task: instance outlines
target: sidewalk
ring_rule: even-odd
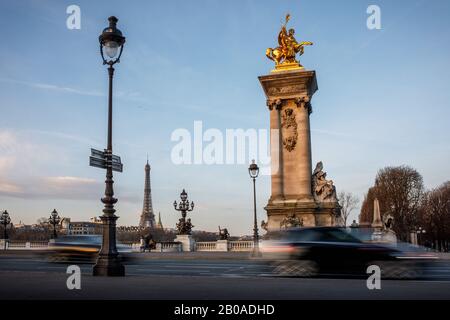
[[[251,256],[251,252],[161,252],[128,252],[123,255],[131,259],[156,260],[246,260],[253,259]],[[0,257],[35,258],[44,257],[48,251],[40,250],[42,251],[35,250],[31,251],[19,250],[0,250]]]
[[[127,253],[126,255],[133,258],[146,259],[187,260],[193,260],[197,259],[206,260],[238,260],[261,259],[261,258],[251,258],[251,252],[161,252],[157,252],[146,252],[145,253],[137,252]],[[0,256],[9,256],[32,257],[41,256],[47,252],[44,250],[32,250],[28,251],[22,250],[0,250]],[[441,259],[446,260],[450,260],[450,253],[435,252],[435,254]]]
[[[174,259],[193,260],[197,259],[206,260],[212,259],[213,260],[223,260],[227,259],[234,260],[245,260],[252,259],[251,252],[162,252],[147,252],[143,253],[132,253],[128,254],[129,256],[142,259]]]
[[[439,257],[440,259],[449,260],[450,260],[450,252],[445,252],[447,253],[438,252],[440,253],[436,253]]]

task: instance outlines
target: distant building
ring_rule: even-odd
[[[142,229],[138,226],[117,226],[117,231],[120,232],[137,232],[141,230]]]
[[[61,222],[61,232],[70,235],[98,235],[102,233],[101,219],[95,217],[90,219],[90,221],[76,221],[72,222],[70,218],[63,218]]]
[[[63,217],[60,222],[61,227],[61,231],[66,234],[69,227],[70,221],[72,219],[65,217]]]
[[[41,232],[46,230],[45,226],[41,224],[33,224],[29,225],[21,223],[17,224],[13,224],[12,227],[15,231],[19,232],[28,231],[34,231]]]
[[[90,222],[97,223],[101,224],[102,222],[102,221],[100,217],[92,217],[91,219],[90,217]]]
[[[254,239],[255,238],[251,235],[244,235],[240,237],[237,239],[240,241],[250,241]]]
[[[70,235],[90,235],[101,234],[101,225],[97,223],[87,222],[70,222],[67,234]]]
[[[16,230],[21,230],[29,228],[31,228],[31,226],[23,224],[21,220],[18,224],[13,224],[13,228]]]

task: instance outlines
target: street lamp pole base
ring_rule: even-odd
[[[121,263],[119,258],[118,257],[114,257],[100,256],[96,264],[93,268],[93,276],[116,276],[118,277],[125,276],[125,268]]]
[[[101,202],[106,203],[104,211],[105,215],[101,216],[103,230],[102,245],[97,261],[93,269],[93,276],[125,276],[125,268],[117,251],[116,244],[116,221],[118,217],[114,215],[113,203],[117,201],[116,199],[104,197]]]
[[[254,257],[262,257],[262,254],[259,249],[253,249],[251,256]]]

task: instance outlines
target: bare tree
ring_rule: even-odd
[[[378,198],[380,205],[380,210],[383,217],[386,214],[392,214],[395,220],[394,230],[401,240],[407,240],[409,233],[417,226],[419,209],[424,193],[423,178],[416,170],[408,166],[400,166],[396,167],[386,167],[378,171],[375,181],[375,186],[370,188],[362,205],[360,219],[364,218],[365,222],[371,223],[373,218],[373,199]]]
[[[371,187],[366,194],[362,203],[359,217],[359,221],[360,225],[366,225],[366,226],[371,224],[373,220],[373,212],[374,208],[373,207],[375,196],[375,187]]]
[[[355,209],[359,202],[359,200],[356,196],[349,192],[341,191],[338,195],[339,205],[340,203],[341,209],[341,213],[343,221],[345,227],[347,224],[347,220],[352,211]]]
[[[450,181],[448,181],[437,188],[426,193],[422,202],[420,210],[420,215],[419,224],[426,232],[422,237],[425,245],[430,246],[441,251],[449,251],[450,235]]]
[[[117,239],[122,242],[139,242],[141,238],[150,235],[154,241],[159,242],[174,241],[176,235],[174,231],[160,229],[150,228],[147,228],[139,230],[117,230]]]

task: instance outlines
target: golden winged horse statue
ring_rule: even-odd
[[[266,56],[275,62],[276,70],[299,69],[304,68],[296,59],[296,54],[302,55],[304,52],[304,46],[313,45],[313,43],[308,41],[301,42],[297,42],[294,36],[296,30],[292,29],[287,30],[286,26],[290,19],[290,15],[286,14],[285,23],[283,24],[278,36],[278,42],[279,46],[275,48],[268,48],[266,51]]]

